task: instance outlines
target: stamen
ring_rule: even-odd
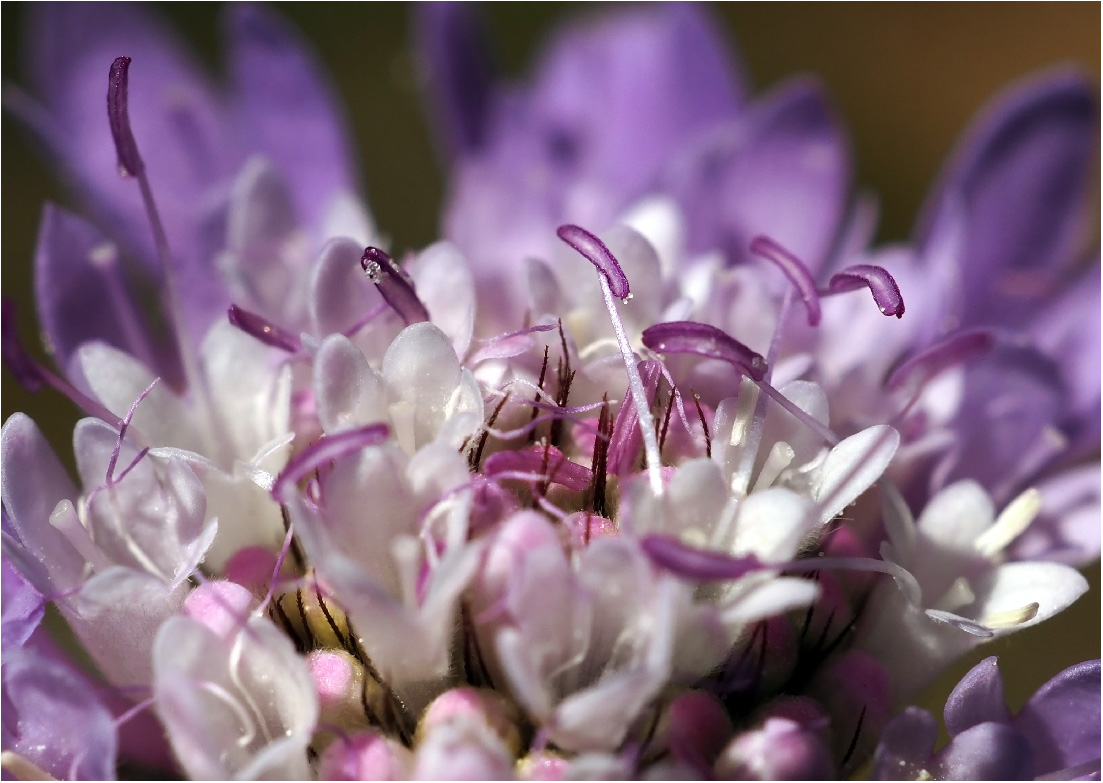
[[[638,420],[644,443],[644,449],[650,487],[655,497],[662,494],[661,458],[649,403],[637,367],[637,362],[613,300],[614,295],[624,300],[630,295],[628,281],[619,264],[605,245],[593,234],[575,225],[562,225],[556,235],[595,265],[599,273],[599,281],[628,377],[630,394],[637,412]]]
[[[710,433],[700,401],[700,395],[693,392],[693,399],[703,431],[705,441],[706,457],[711,459],[712,454]]]
[[[723,553],[693,547],[672,536],[654,534],[643,537],[640,543],[643,550],[656,564],[678,575],[698,581],[726,581],[738,579],[749,573],[769,567],[752,555],[736,557]]]
[[[751,242],[749,250],[776,265],[788,278],[803,300],[808,313],[808,322],[810,326],[818,326],[822,316],[818,293],[811,272],[803,262],[790,252],[766,236],[758,236]]]
[[[606,245],[595,235],[576,225],[569,224],[558,227],[557,236],[593,264],[607,282],[613,295],[623,300],[630,296],[629,282],[618,262]]]
[[[707,324],[688,321],[678,321],[656,324],[644,330],[642,340],[645,346],[660,353],[686,353],[724,361],[746,375],[757,381],[762,379],[767,369],[767,363],[763,357],[717,328]]]
[[[128,113],[128,72],[131,58],[123,56],[115,59],[111,66],[109,74],[109,87],[107,97],[108,118],[112,136],[117,153],[120,175],[138,177],[144,172],[144,165],[140,157],[130,124]]]
[[[975,549],[985,557],[991,558],[1000,552],[1028,527],[1038,515],[1042,507],[1042,494],[1035,488],[1029,488],[1014,499],[998,516],[993,525],[980,534],[974,542]]]
[[[608,450],[609,467],[616,476],[633,470],[641,444],[641,433],[638,426],[638,413],[636,407],[622,406],[618,412],[613,428],[613,437]],[[651,394],[656,393],[659,377],[658,362],[654,361],[641,362],[643,369],[641,379],[649,407],[651,403]]]
[[[377,423],[327,436],[312,444],[290,460],[273,484],[271,494],[278,502],[282,502],[285,487],[293,486],[312,472],[328,462],[337,460],[368,447],[383,443],[390,435],[389,429],[385,424]]]
[[[377,287],[383,297],[408,326],[412,324],[430,320],[426,308],[417,296],[411,281],[405,273],[386,252],[374,247],[368,246],[361,259],[361,266],[370,279]]]
[[[537,399],[534,401],[539,401],[539,396],[543,391],[549,360],[549,347],[545,345],[541,367],[537,383]],[[530,424],[538,415],[539,408],[534,405],[532,411],[530,418]],[[535,427],[530,433],[529,439],[531,444],[535,438]]]
[[[988,352],[996,341],[993,333],[984,329],[969,329],[957,332],[904,362],[891,375],[885,385],[892,391],[908,387],[914,389],[915,396],[935,377],[951,367],[971,362]]]
[[[769,487],[790,464],[795,457],[795,452],[791,445],[780,440],[772,447],[755,481],[752,491],[757,491]]]
[[[183,302],[175,275],[168,240],[133,133],[128,114],[128,72],[131,58],[119,56],[110,67],[107,101],[108,118],[122,176],[131,176],[136,179],[153,236],[157,257],[161,265],[164,286],[168,302],[169,321],[175,334],[186,378],[193,391],[202,403],[196,407],[204,413],[206,426],[212,431],[222,430],[218,410],[211,402],[209,388],[194,346],[189,338],[184,313]],[[212,438],[213,449],[219,452],[225,452],[224,439]]]
[[[1013,627],[1029,621],[1037,616],[1040,606],[1036,601],[1022,607],[992,614],[985,617],[982,622],[986,627],[994,629],[1001,629]]]
[[[150,384],[139,396],[132,405],[127,414],[119,425],[119,434],[109,462],[106,477],[106,483],[110,486],[114,481],[115,468],[127,430],[139,405],[146,398],[161,379],[157,377]],[[133,463],[124,473],[124,475],[133,467]],[[142,452],[148,451],[148,447]]]
[[[882,314],[902,318],[905,311],[905,305],[897,283],[888,271],[879,266],[859,264],[847,267],[831,276],[826,293],[831,294],[852,291],[866,286],[869,290]]]
[[[302,350],[302,344],[300,339],[292,333],[280,327],[267,322],[263,317],[232,304],[228,311],[229,322],[233,325],[266,345],[294,354]]]

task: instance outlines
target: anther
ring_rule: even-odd
[[[810,326],[817,326],[821,319],[821,308],[814,280],[810,271],[804,263],[789,251],[767,237],[759,236],[751,242],[749,250],[776,265],[786,276],[802,298],[808,314],[808,322]]]
[[[110,67],[107,105],[109,124],[118,159],[119,172],[123,176],[139,176],[144,172],[144,168],[131,127],[128,114],[128,72],[131,58],[123,56],[115,59]]]
[[[869,289],[882,314],[902,318],[905,311],[905,305],[898,285],[889,272],[880,266],[870,265],[854,265],[845,268],[831,277],[828,283],[827,293],[838,293],[850,291],[865,287]]]
[[[642,340],[645,346],[660,353],[686,353],[727,362],[742,373],[757,381],[763,378],[767,369],[766,359],[717,328],[707,324],[688,321],[677,321],[656,324],[643,331]]]
[[[407,326],[430,320],[428,312],[416,294],[412,282],[404,272],[387,253],[378,248],[369,246],[365,250],[361,260],[361,265],[371,282],[376,285],[385,300],[403,320]]]
[[[278,348],[292,354],[298,353],[302,348],[301,340],[291,332],[268,322],[261,316],[246,310],[232,303],[228,311],[228,319],[231,324],[268,346]]]

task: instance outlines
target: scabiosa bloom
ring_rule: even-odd
[[[529,89],[497,87],[467,8],[424,8],[418,30],[433,105],[453,167],[443,242],[392,257],[357,196],[339,114],[310,54],[271,11],[243,6],[228,13],[229,86],[214,87],[156,21],[134,8],[36,10],[33,18],[50,74],[4,100],[71,182],[87,216],[47,207],[36,258],[38,306],[56,371],[28,357],[5,304],[4,359],[27,385],[59,389],[89,414],[74,430],[75,482],[29,417],[17,413],[3,425],[5,770],[17,775],[109,776],[119,764],[199,778],[814,778],[851,773],[877,749],[878,774],[977,774],[1000,745],[1027,736],[1033,755],[1012,772],[1092,771],[1083,741],[1051,742],[1061,693],[1098,693],[1098,666],[1057,676],[1016,719],[995,707],[998,680],[971,675],[946,708],[955,741],[932,760],[928,718],[892,712],[933,674],[979,642],[1041,621],[1066,607],[1087,588],[1072,567],[1099,552],[1081,522],[1099,503],[1088,465],[1099,385],[1075,363],[1092,349],[1068,309],[1098,320],[1098,299],[1083,293],[1076,261],[1088,157],[1097,137],[1095,102],[1079,76],[1061,73],[1015,90],[967,138],[932,198],[913,246],[873,251],[868,210],[848,208],[849,165],[842,132],[818,86],[804,80],[749,99],[703,13],[691,6],[631,10],[561,34]],[[52,602],[95,668],[80,674],[39,627],[44,604]],[[161,285],[164,295],[147,310],[132,293],[139,284]],[[923,742],[901,742],[909,721],[923,723]]]

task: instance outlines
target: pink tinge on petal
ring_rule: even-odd
[[[558,227],[557,232],[558,237],[570,246],[593,264],[606,279],[613,295],[622,299],[630,295],[629,282],[620,265],[604,243],[595,235],[576,225],[569,224]]]
[[[411,282],[407,276],[388,254],[377,248],[368,246],[361,259],[361,266],[387,302],[405,322],[407,326],[430,320],[428,312],[418,297]]]
[[[347,737],[341,737],[324,751],[319,762],[318,779],[351,781],[370,780],[388,781],[408,779],[411,762],[411,753],[397,743],[369,730]]]
[[[656,324],[644,330],[642,337],[644,345],[655,351],[665,353],[686,353],[727,362],[744,374],[757,381],[763,378],[767,369],[766,359],[717,328],[707,324],[688,321],[678,321]]]
[[[278,348],[292,354],[299,352],[302,347],[300,339],[291,332],[269,322],[259,315],[248,311],[232,303],[228,310],[228,319],[231,324],[268,346]]]
[[[486,459],[483,468],[485,475],[492,476],[508,473],[529,473],[546,477],[546,482],[560,485],[575,491],[583,491],[589,487],[594,477],[590,469],[568,460],[564,454],[553,446],[535,446],[525,450],[497,452]]]
[[[828,293],[838,293],[856,290],[865,287],[869,289],[882,314],[902,318],[905,311],[905,305],[899,288],[895,280],[889,272],[880,266],[859,264],[847,267],[832,276],[828,283]]]
[[[776,265],[787,277],[799,294],[807,309],[809,326],[817,326],[821,319],[821,308],[815,282],[809,269],[801,260],[780,245],[767,237],[758,236],[750,244],[750,250],[754,253]]]
[[[284,488],[296,484],[315,470],[332,461],[342,458],[365,448],[384,442],[390,435],[389,429],[385,424],[377,423],[331,435],[320,439],[294,457],[279,475],[273,485],[271,493],[276,500],[282,500]]]
[[[145,169],[139,154],[130,123],[128,109],[128,72],[131,58],[123,56],[115,59],[110,68],[109,77],[109,87],[107,95],[107,107],[110,129],[117,153],[120,173],[125,176],[139,176]]]
[[[247,588],[233,582],[221,580],[202,584],[190,593],[184,603],[183,614],[201,623],[222,638],[228,637],[233,631],[244,628],[255,600],[253,595]]]
[[[738,579],[747,574],[768,567],[752,555],[736,557],[718,552],[709,551],[690,546],[671,536],[663,535],[647,535],[639,542],[643,550],[654,563],[680,576],[699,581],[724,581]]]
[[[919,390],[937,375],[952,367],[973,362],[991,349],[995,342],[995,335],[987,329],[970,329],[957,332],[906,361],[893,372],[886,383],[887,388],[894,390],[910,387],[915,390]]]

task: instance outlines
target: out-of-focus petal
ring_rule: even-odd
[[[1026,737],[1035,756],[1035,774],[1042,775],[1095,760],[1097,773],[1100,748],[1100,660],[1085,662],[1068,668],[1039,688],[1014,720],[1015,727]]]

